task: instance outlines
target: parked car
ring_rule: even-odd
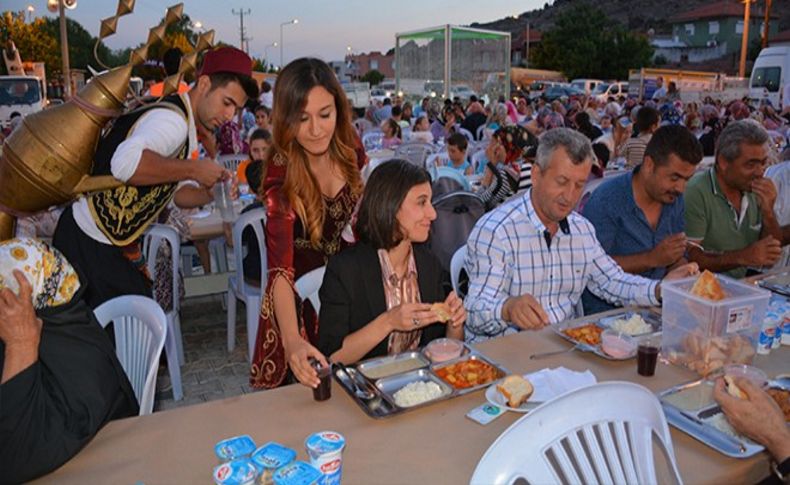
[[[569,98],[573,96],[581,97],[585,95],[585,92],[575,87],[571,86],[552,86],[540,96],[548,102],[551,102],[558,99],[562,97],[567,97]]]
[[[468,101],[471,96],[477,96],[477,93],[470,88],[469,86],[461,84],[451,86],[450,91],[450,98],[453,99],[458,96],[462,101]]]
[[[604,81],[597,79],[575,79],[571,81],[571,85],[581,90],[586,94],[591,94],[598,84],[599,86]]]
[[[623,82],[618,81],[609,83],[605,82],[597,85],[592,94],[599,102],[606,102],[609,97],[617,98],[621,95],[627,97],[628,95],[629,87],[628,82]]]

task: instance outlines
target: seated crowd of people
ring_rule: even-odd
[[[288,64],[254,104],[243,101],[255,98],[242,82],[198,78],[192,100],[197,116],[207,116],[197,134],[208,154],[248,151],[250,158],[238,171],[257,199],[247,210],[263,208],[267,271],[249,381],[254,389],[270,389],[296,382],[315,388],[319,383],[315,362],[325,366],[416,349],[437,338],[450,337],[475,343],[517,332],[538,330],[574,317],[624,305],[660,306],[663,282],[709,270],[738,277],[781,263],[783,247],[790,244],[790,161],[780,161],[765,122],[770,118],[737,102],[725,106],[712,100],[699,108],[693,103],[613,100],[600,106],[593,98],[533,102],[523,97],[486,106],[474,98],[467,104],[449,99],[439,111],[428,97],[416,108],[397,99],[372,106],[365,115],[381,127],[387,146],[395,146],[406,129],[417,142],[442,140],[447,149],[447,165],[463,175],[482,174],[480,195],[487,209],[467,238],[465,266],[469,287],[464,299],[451,290],[450,277],[427,245],[437,213],[432,206],[432,180],[426,168],[398,158],[379,164],[364,183],[361,174],[367,160],[347,97],[330,66],[318,59],[302,58]],[[56,249],[29,239],[0,243],[0,358],[5,357],[0,388],[0,469],[13,481],[30,479],[63,464],[106,421],[135,413],[137,404],[105,334],[89,310],[96,302],[82,295],[92,283]],[[318,311],[298,296],[294,284],[301,276],[326,265]],[[246,279],[261,285],[260,260],[254,233],[244,233]],[[24,275],[6,264],[21,258],[33,262],[55,258],[60,270],[55,274]],[[718,392],[724,411],[743,418],[732,423],[759,439],[761,432],[738,403]],[[604,180],[577,212],[588,182],[603,176],[608,161],[623,157],[629,170]],[[210,124],[206,99],[222,88],[231,92],[223,123]],[[460,128],[487,140],[484,160],[475,167],[466,155],[470,141]],[[789,436],[774,429],[770,449],[779,461],[787,460]],[[744,386],[752,403],[766,413],[773,412],[758,389]],[[229,174],[214,174],[199,181],[202,191]],[[710,168],[697,169],[706,154],[716,156]],[[136,173],[125,180],[158,183],[166,179],[141,179]],[[69,360],[66,354],[80,354],[80,360]],[[71,332],[80,337],[65,342]]]

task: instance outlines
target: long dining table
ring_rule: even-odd
[[[329,401],[315,402],[310,389],[296,385],[111,422],[77,455],[58,470],[40,479],[40,483],[120,483],[127,484],[212,483],[212,469],[218,464],[214,451],[215,443],[227,437],[249,434],[259,446],[272,440],[297,450],[299,459],[307,461],[304,439],[314,432],[331,429],[344,435],[347,443],[343,456],[343,484],[459,484],[468,482],[480,458],[501,433],[523,415],[509,411],[484,427],[464,417],[467,412],[485,402],[483,390],[380,420],[369,418],[334,381]],[[656,392],[699,378],[687,369],[660,363],[653,378],[637,375],[635,359],[613,362],[579,350],[530,361],[531,354],[567,349],[572,345],[547,328],[537,331],[526,331],[477,344],[476,349],[515,374],[562,366],[575,371],[591,370],[599,382],[614,380],[636,382]],[[764,452],[747,459],[729,458],[678,430],[670,428],[675,456],[685,484],[755,483],[769,474],[769,455]],[[772,377],[790,370],[790,347],[784,346],[765,356],[756,356],[754,363]],[[658,483],[670,483],[666,465],[657,454]]]

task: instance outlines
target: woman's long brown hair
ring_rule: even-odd
[[[313,58],[300,58],[287,65],[278,77],[274,92],[274,106],[272,115],[274,150],[284,156],[288,162],[283,190],[296,214],[302,222],[313,247],[318,247],[322,236],[324,221],[324,203],[318,182],[310,169],[306,152],[296,139],[309,91],[318,85],[324,88],[335,98],[336,126],[329,147],[329,156],[339,169],[354,195],[359,195],[363,189],[355,151],[356,141],[347,98],[332,69],[323,61]]]

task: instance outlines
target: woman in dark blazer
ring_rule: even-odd
[[[431,204],[430,176],[425,170],[402,160],[392,160],[381,165],[373,171],[365,188],[356,227],[361,242],[330,258],[319,294],[321,303],[318,349],[332,360],[348,364],[367,358],[413,350],[436,338],[447,337],[463,339],[463,325],[466,315],[462,302],[450,289],[449,275],[442,269],[437,259],[423,243],[427,240],[431,223],[437,216]],[[438,311],[435,303],[444,304]]]

